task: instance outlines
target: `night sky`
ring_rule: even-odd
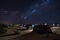
[[[0,23],[9,24],[18,24],[16,23],[20,24],[24,24],[29,23],[33,24],[38,23],[60,23],[60,0],[23,0],[9,1],[10,0],[6,1],[6,0],[3,1],[4,0],[0,1]]]

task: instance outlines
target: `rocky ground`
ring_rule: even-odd
[[[0,36],[0,40],[10,40],[14,39],[15,40],[14,38],[20,37],[22,35],[32,32],[32,30],[27,30],[23,31],[25,30],[22,31],[18,30],[19,32],[19,34],[13,34],[10,32],[7,33]]]
[[[60,40],[60,35],[54,34],[48,34],[48,37],[47,34],[41,34],[43,35],[36,33],[32,32],[18,37],[17,37],[13,39],[10,40]]]
[[[60,40],[60,35],[54,34],[48,34],[48,37],[47,34],[41,34],[33,32],[32,31],[34,30],[30,30],[20,31],[19,29],[19,34],[11,35],[0,37],[0,40]]]

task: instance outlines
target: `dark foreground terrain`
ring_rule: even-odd
[[[60,36],[55,34],[47,34],[49,35],[45,34],[40,34],[32,32],[31,33],[23,35],[24,36],[20,36],[13,39],[9,39],[12,40],[60,40]]]

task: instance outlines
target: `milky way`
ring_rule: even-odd
[[[60,8],[60,6],[59,6],[60,3],[59,3],[59,0],[57,1],[57,0],[30,0],[28,1],[28,0],[21,0],[21,1],[11,1],[11,2],[9,1],[9,2],[8,1],[5,2],[4,1],[0,3],[0,5],[1,7],[0,7],[0,23],[6,23],[7,25],[9,22],[10,24],[13,23],[14,24],[15,23],[16,24],[16,23],[20,23],[23,24],[23,23],[26,24],[26,23],[60,23],[60,18],[59,17],[60,17],[59,13],[60,13],[60,9],[59,8]],[[3,3],[4,2],[4,3]],[[5,4],[4,3],[5,3]]]

